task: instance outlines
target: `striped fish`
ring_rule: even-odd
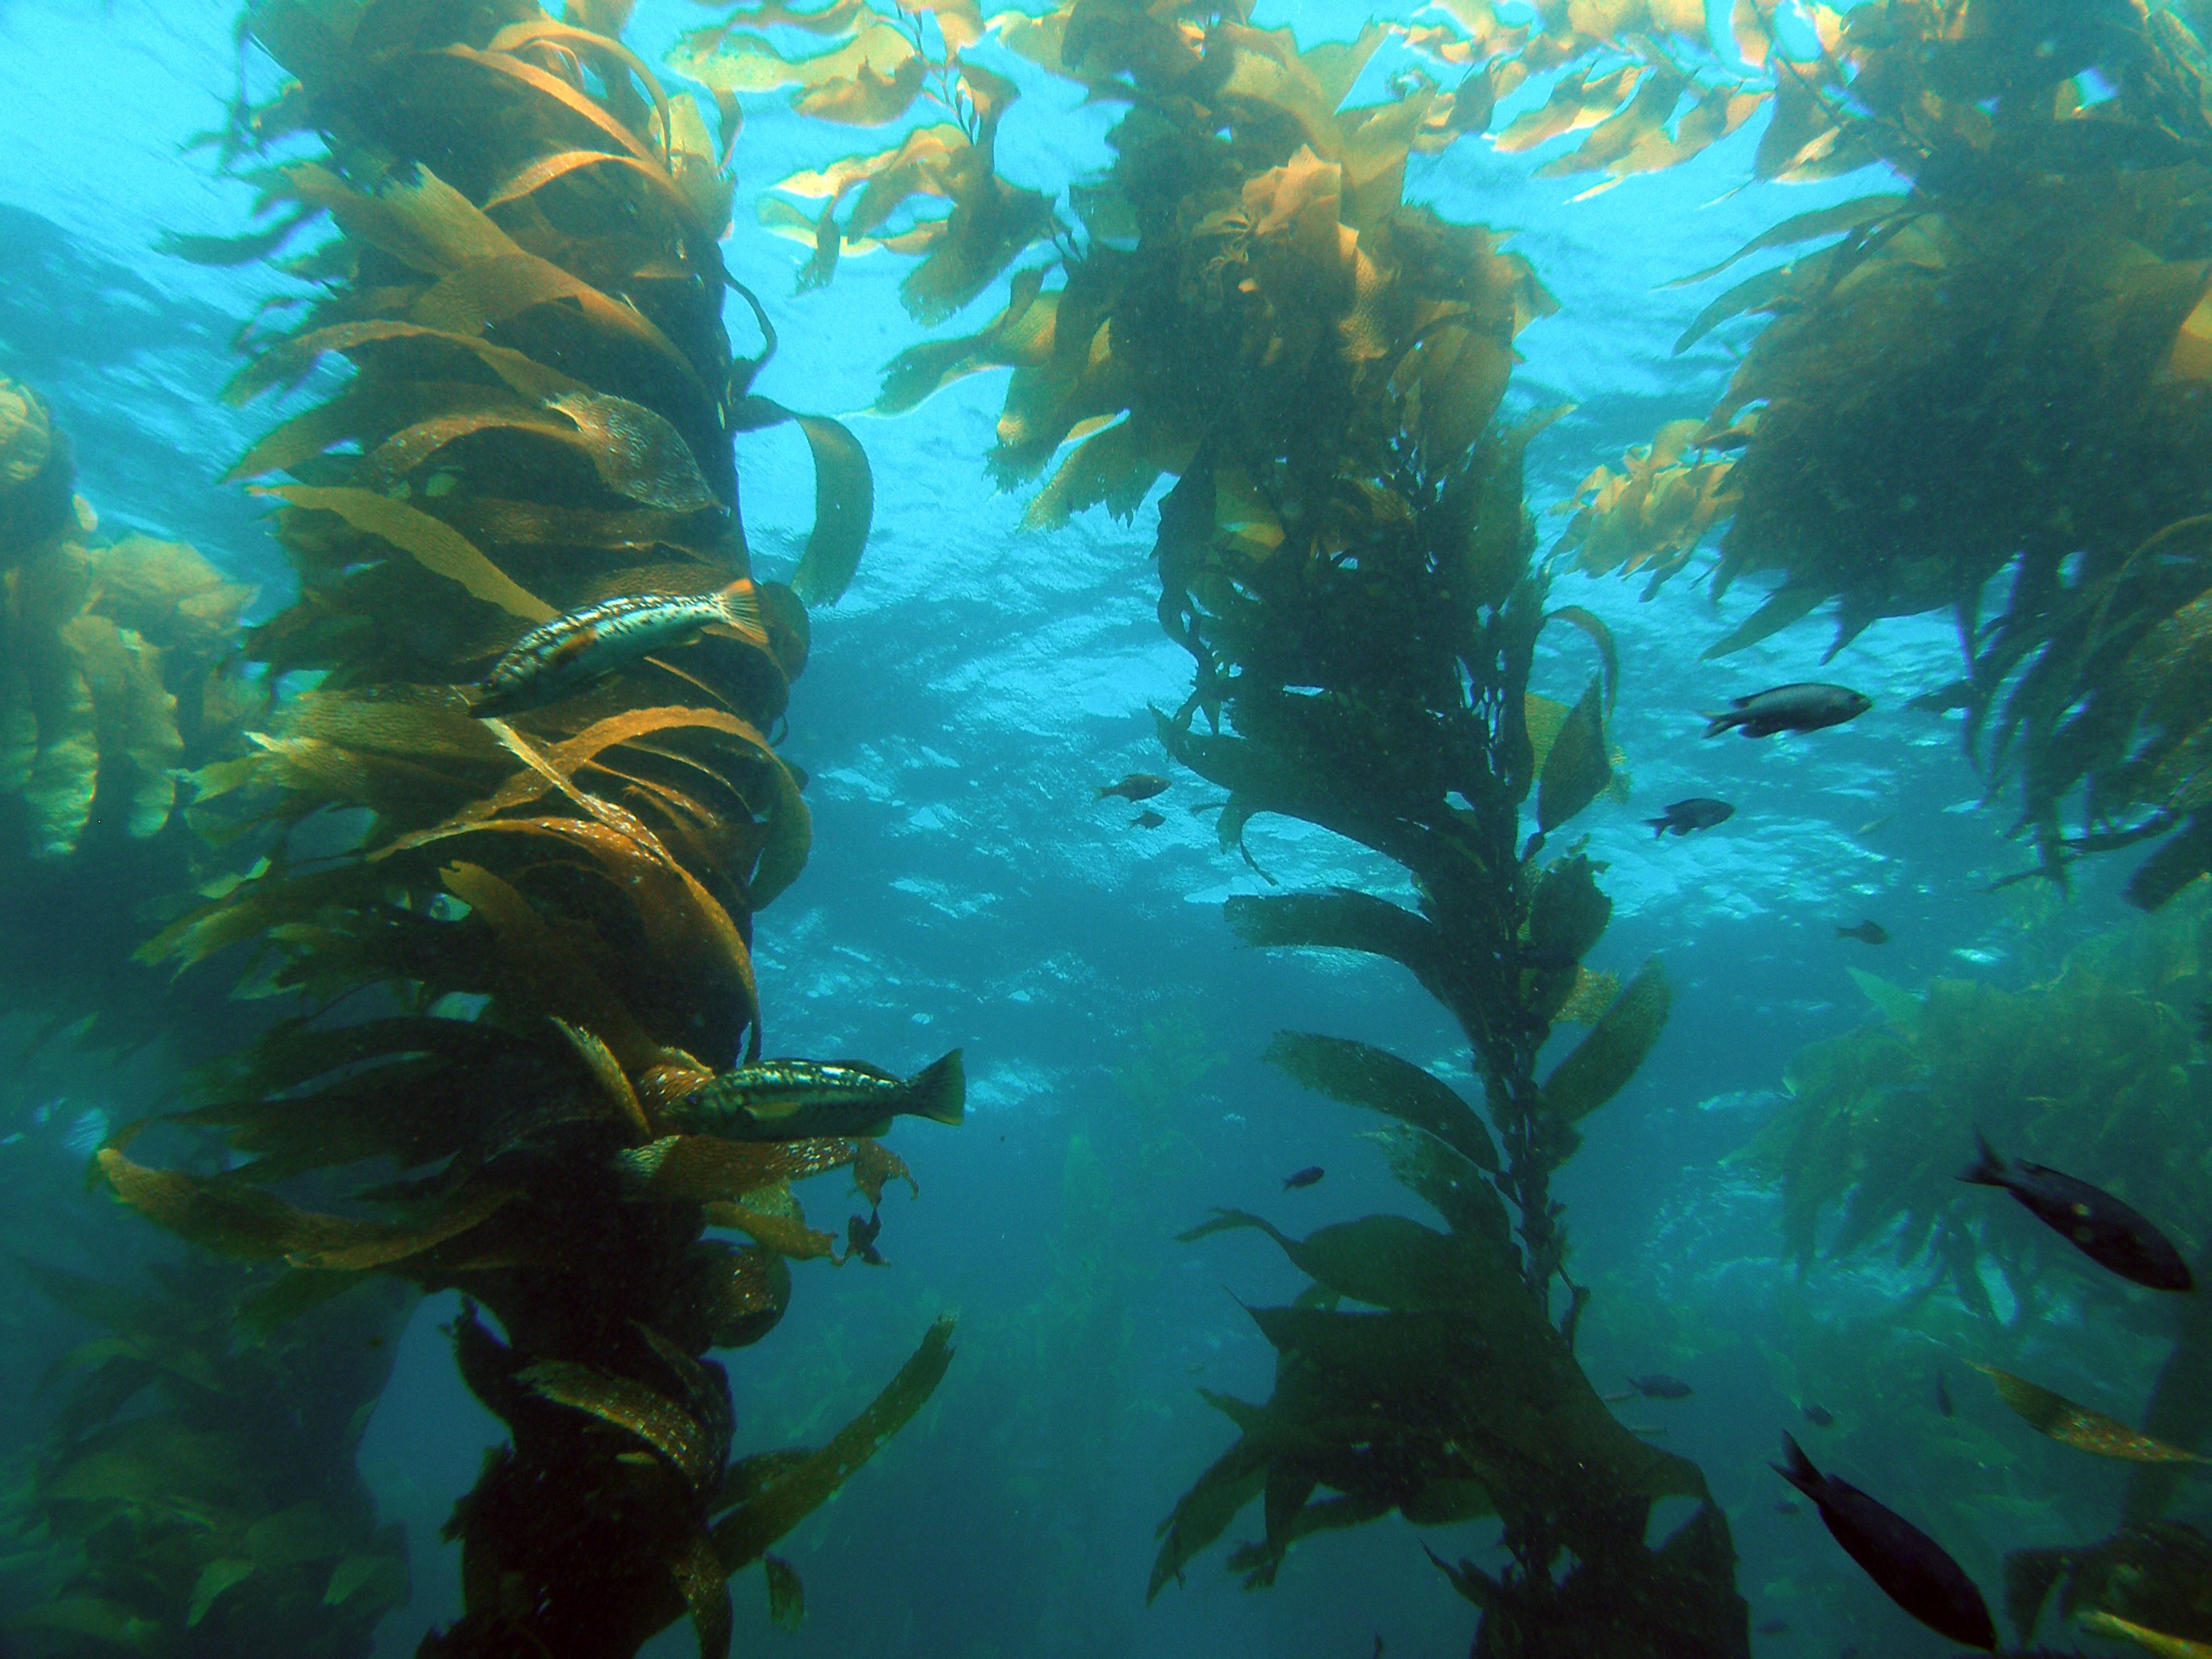
[[[862,1062],[778,1059],[760,1061],[720,1074],[667,1106],[666,1115],[684,1132],[740,1140],[787,1140],[821,1137],[876,1136],[887,1131],[895,1115],[910,1115],[954,1126],[963,1121],[964,1078],[961,1051],[955,1049],[911,1078],[903,1079]]]
[[[530,629],[500,659],[473,696],[471,713],[482,716],[503,715],[561,700],[653,652],[686,641],[709,626],[728,626],[757,647],[768,644],[755,587],[750,580],[741,578],[717,593],[696,596],[621,595],[568,612]]]

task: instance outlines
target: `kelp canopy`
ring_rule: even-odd
[[[1927,703],[1964,709],[1994,790],[2018,775],[2022,818],[2051,875],[2082,853],[2167,836],[2135,877],[2130,896],[2154,907],[2212,866],[2203,690],[2212,478],[2201,459],[2212,436],[2212,302],[2206,300],[2212,251],[2212,14],[2193,1],[1878,0],[1840,14],[1810,7],[1812,29],[1739,33],[1745,56],[1765,64],[1780,100],[1757,157],[1762,177],[1825,177],[1880,164],[1905,186],[1788,219],[1742,250],[1826,244],[1738,283],[1704,308],[1677,348],[1747,313],[1766,317],[1718,405],[1585,480],[1562,544],[1588,569],[1644,574],[1655,590],[1725,523],[1713,591],[1753,575],[1776,582],[1765,605],[1712,650],[1735,650],[1835,602],[1837,649],[1881,617],[1948,611],[1956,621],[1966,673]]]
[[[270,227],[198,258],[271,257],[301,285],[254,334],[233,397],[309,385],[312,395],[237,465],[273,501],[300,596],[252,636],[252,654],[293,686],[247,755],[198,772],[196,816],[259,860],[149,948],[181,969],[228,952],[249,994],[284,998],[283,1023],[214,1071],[185,1124],[221,1133],[237,1165],[221,1176],[151,1168],[111,1146],[100,1165],[123,1199],[189,1239],[337,1288],[369,1270],[461,1290],[499,1317],[501,1337],[469,1310],[453,1329],[464,1377],[513,1433],[456,1514],[468,1614],[427,1651],[625,1654],[688,1609],[707,1655],[728,1643],[726,1575],[761,1557],[920,1406],[950,1358],[944,1323],[866,1414],[823,1449],[728,1461],[736,1431],[724,1371],[703,1354],[764,1336],[791,1294],[787,1259],[830,1255],[830,1237],[806,1226],[789,1182],[846,1167],[872,1199],[903,1165],[866,1140],[729,1141],[672,1133],[667,1103],[761,1046],[751,918],[799,874],[811,833],[798,780],[766,739],[806,658],[807,617],[790,587],[761,584],[765,641],[724,629],[629,665],[574,697],[504,721],[472,718],[467,686],[527,628],[611,595],[708,595],[749,575],[731,439],[788,414],[749,390],[766,356],[734,360],[722,324],[727,143],[619,43],[620,8],[549,15],[529,0],[462,9],[412,0],[353,6],[270,0],[245,21],[288,76],[270,100],[239,108],[225,150],[259,186]],[[842,427],[808,418],[824,508],[796,580],[831,599],[853,573],[870,517],[866,463]],[[304,1179],[324,1207],[298,1207],[273,1188]]]
[[[1669,995],[1655,963],[1625,989],[1582,967],[1610,914],[1587,856],[1541,852],[1613,780],[1607,725],[1617,672],[1610,635],[1584,611],[1547,611],[1522,501],[1522,451],[1534,424],[1500,424],[1516,332],[1552,304],[1524,262],[1404,197],[1407,161],[1486,123],[1493,91],[1480,71],[1449,94],[1421,76],[1381,104],[1345,106],[1385,29],[1310,50],[1222,8],[1091,4],[1001,25],[1007,46],[1131,110],[1111,133],[1114,167],[1072,194],[1085,234],[1062,237],[1056,269],[1018,273],[1005,311],[980,335],[912,348],[889,368],[880,407],[906,409],[963,373],[1013,368],[990,465],[1005,483],[1048,476],[1028,511],[1038,526],[1097,504],[1131,516],[1167,474],[1157,538],[1161,623],[1197,664],[1191,697],[1158,728],[1171,756],[1229,793],[1219,823],[1224,848],[1261,813],[1298,817],[1362,843],[1406,871],[1416,906],[1348,889],[1231,902],[1231,923],[1253,945],[1362,951],[1401,963],[1461,1024],[1490,1121],[1430,1071],[1344,1037],[1285,1032],[1272,1056],[1304,1083],[1396,1120],[1389,1143],[1401,1177],[1447,1224],[1376,1215],[1296,1240],[1240,1212],[1198,1230],[1262,1229],[1316,1281],[1294,1306],[1253,1310],[1278,1356],[1276,1394],[1264,1406],[1218,1399],[1242,1434],[1165,1522],[1154,1593],[1263,1497],[1266,1536],[1231,1558],[1254,1583],[1268,1583],[1298,1538],[1399,1511],[1420,1525],[1498,1516],[1511,1565],[1497,1577],[1465,1563],[1450,1577],[1484,1612],[1477,1652],[1709,1655],[1748,1652],[1727,1526],[1693,1465],[1644,1445],[1607,1413],[1571,1357],[1578,1290],[1553,1321],[1566,1245],[1549,1177],[1579,1142],[1578,1123],[1624,1087],[1662,1029]],[[819,201],[813,281],[859,236],[921,254],[903,291],[925,319],[974,294],[1058,212],[990,173],[991,133],[1013,89],[964,59],[977,20],[947,7],[908,37],[865,11],[833,14],[866,64],[842,64],[881,120],[927,94],[958,118],[781,188]],[[743,10],[681,61],[709,83],[743,86],[785,60],[738,23],[804,25],[771,6]],[[1602,662],[1572,705],[1529,693],[1539,635],[1554,620],[1587,634]],[[791,69],[800,108],[848,119],[832,53]],[[878,236],[892,209],[935,180],[952,210],[901,236]],[[1644,1541],[1651,1507],[1666,1495],[1695,1499],[1695,1516],[1656,1548]],[[1556,1022],[1576,1016],[1595,1028],[1540,1081],[1539,1054]],[[1487,50],[1455,24],[1425,38],[1463,65]],[[954,156],[939,173],[913,159],[924,145]]]

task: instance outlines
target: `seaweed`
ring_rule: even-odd
[[[1230,922],[1255,945],[1357,950],[1403,965],[1461,1026],[1483,1109],[1424,1067],[1341,1037],[1286,1032],[1269,1054],[1302,1081],[1389,1118],[1392,1164],[1452,1230],[1381,1214],[1297,1240],[1234,1212],[1197,1231],[1265,1230],[1316,1283],[1293,1306],[1250,1310],[1278,1354],[1276,1394],[1264,1405],[1216,1399],[1241,1435],[1164,1522],[1154,1595],[1258,1499],[1265,1537],[1230,1556],[1250,1583],[1268,1584],[1298,1539],[1398,1511],[1420,1525],[1496,1515],[1511,1563],[1497,1577],[1468,1564],[1444,1571],[1481,1613],[1478,1654],[1748,1652],[1727,1524],[1693,1465],[1644,1447],[1607,1413],[1571,1356],[1582,1304],[1551,1178],[1660,1035],[1669,999],[1656,963],[1619,993],[1583,965],[1610,914],[1586,854],[1545,848],[1609,789],[1618,765],[1607,733],[1619,667],[1609,635],[1587,611],[1550,611],[1522,496],[1522,453],[1547,417],[1502,419],[1517,331],[1553,307],[1531,268],[1490,234],[1405,200],[1407,162],[1486,125],[1497,90],[1542,58],[1527,30],[1499,30],[1483,8],[1455,8],[1455,21],[1300,51],[1289,31],[1255,28],[1237,8],[1087,3],[1000,26],[1008,48],[1130,110],[1112,131],[1113,167],[1070,195],[1084,230],[1054,245],[1056,271],[1016,273],[1005,310],[978,335],[910,348],[887,369],[881,408],[908,408],[964,373],[1012,368],[990,467],[1003,483],[1040,479],[1026,522],[1048,527],[1095,505],[1131,518],[1165,477],[1155,544],[1162,627],[1194,660],[1192,693],[1155,726],[1171,757],[1228,793],[1218,823],[1224,851],[1262,814],[1291,817],[1361,843],[1406,872],[1412,904],[1348,889],[1231,900]],[[1418,71],[1381,103],[1345,106],[1370,56],[1389,35],[1473,69],[1451,94]],[[1596,646],[1601,669],[1571,702],[1531,692],[1539,637],[1557,621]],[[1666,1496],[1692,1499],[1694,1516],[1656,1548],[1644,1541],[1651,1506]],[[1567,1017],[1595,1024],[1547,1075],[1539,1055]],[[1638,108],[1626,154],[1667,129],[1654,97]],[[1688,9],[1635,5],[1620,21],[1664,29]]]
[[[238,754],[194,772],[194,822],[258,857],[146,945],[146,960],[228,975],[276,1016],[260,1036],[204,1068],[190,1109],[147,1135],[216,1134],[227,1156],[187,1167],[111,1145],[99,1168],[120,1200],[206,1249],[319,1276],[378,1274],[468,1297],[452,1335],[464,1380],[511,1431],[447,1528],[461,1547],[466,1613],[426,1653],[625,1654],[687,1614],[709,1656],[729,1642],[728,1578],[828,1496],[927,1398],[951,1352],[940,1327],[878,1403],[826,1448],[734,1488],[731,1395],[709,1349],[759,1342],[790,1298],[788,1258],[829,1255],[787,1183],[839,1168],[876,1193],[904,1166],[872,1142],[735,1146],[672,1133],[668,1103],[762,1047],[752,918],[799,873],[811,835],[798,781],[768,740],[806,656],[805,595],[829,602],[853,576],[872,510],[865,455],[837,422],[789,410],[752,390],[775,348],[765,311],[760,356],[735,357],[723,325],[728,142],[618,41],[619,7],[550,16],[529,0],[460,11],[404,0],[344,8],[262,0],[242,25],[290,77],[266,104],[240,103],[220,148],[286,227],[269,257],[305,286],[304,302],[249,335],[233,399],[294,389],[304,400],[234,469],[270,500],[299,597],[252,632],[247,653],[272,676],[301,674]],[[734,433],[796,421],[817,456],[818,522],[791,583],[757,582],[763,631],[709,629],[528,713],[477,719],[468,690],[526,629],[611,596],[714,594],[752,574],[739,513]]]

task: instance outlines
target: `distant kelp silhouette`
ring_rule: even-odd
[[[1738,252],[1825,244],[1733,286],[1698,315],[1677,349],[1735,317],[1765,318],[1721,401],[1703,422],[1677,422],[1581,485],[1561,546],[1589,570],[1644,574],[1656,588],[1724,525],[1713,591],[1754,575],[1777,580],[1768,600],[1711,653],[1749,645],[1834,601],[1837,649],[1881,617],[1947,611],[1957,618],[1966,673],[1930,702],[1962,709],[1994,790],[2015,778],[2043,872],[2057,877],[2080,854],[2166,838],[2133,879],[2131,897],[2154,908],[2212,866],[2203,576],[2212,482],[2201,460],[2212,431],[2203,383],[2212,372],[2212,308],[2204,289],[2212,184],[2212,60],[2195,7],[1882,1],[1838,15],[1817,7],[1817,46],[1784,47],[1760,1],[1737,9],[1740,47],[1780,99],[1754,168],[1761,177],[1829,176],[1881,161],[1911,180],[1911,192],[1875,194],[1787,219]],[[1995,616],[1981,615],[1984,586],[2008,572]]]
[[[622,8],[584,8],[559,21],[524,0],[465,10],[403,0],[342,9],[276,0],[248,9],[245,26],[293,78],[219,139],[227,161],[252,161],[271,225],[234,241],[181,246],[203,260],[268,258],[308,285],[258,323],[233,398],[296,386],[343,359],[352,368],[252,447],[234,476],[264,478],[301,595],[252,636],[255,659],[317,680],[280,704],[248,753],[198,772],[196,814],[262,858],[147,947],[180,969],[228,955],[247,994],[287,998],[288,1019],[211,1070],[185,1123],[222,1134],[242,1162],[222,1176],[155,1167],[110,1146],[100,1168],[124,1200],[194,1243],[318,1278],[376,1272],[466,1292],[504,1331],[467,1312],[453,1330],[464,1378],[512,1431],[455,1516],[468,1613],[426,1652],[625,1654],[688,1612],[709,1656],[729,1641],[728,1573],[760,1559],[921,1406],[950,1359],[944,1322],[870,1409],[826,1446],[736,1461],[727,1382],[706,1350],[759,1340],[788,1301],[787,1257],[830,1254],[789,1191],[792,1180],[848,1167],[872,1200],[903,1165],[866,1140],[734,1144],[677,1133],[665,1106],[761,1045],[750,918],[799,874],[811,835],[798,781],[766,739],[806,658],[806,612],[791,587],[760,586],[765,636],[713,629],[504,721],[475,719],[466,690],[526,629],[617,594],[711,595],[749,574],[731,436],[795,418],[817,454],[819,515],[794,585],[833,599],[858,562],[872,511],[866,459],[844,428],[750,392],[775,344],[734,360],[722,325],[727,147],[615,38]],[[295,1205],[278,1186],[314,1171],[343,1209]],[[786,1618],[801,1604],[787,1570],[775,1600]]]
[[[1157,727],[1170,755],[1227,793],[1219,835],[1234,849],[1260,814],[1291,816],[1357,841],[1401,866],[1419,896],[1414,908],[1349,889],[1231,900],[1228,919],[1252,945],[1360,951],[1404,965],[1462,1028],[1490,1121],[1441,1079],[1403,1059],[1342,1038],[1285,1032],[1270,1054],[1304,1083],[1397,1121],[1386,1133],[1399,1176],[1445,1218],[1446,1230],[1385,1214],[1294,1237],[1234,1211],[1196,1231],[1262,1230],[1315,1281],[1293,1306],[1253,1310],[1279,1358],[1270,1401],[1216,1401],[1241,1435],[1164,1523],[1154,1594],[1262,1498],[1266,1534],[1230,1564],[1266,1584],[1298,1539],[1398,1510],[1419,1525],[1503,1516],[1510,1569],[1446,1568],[1482,1614],[1478,1654],[1582,1653],[1602,1640],[1683,1658],[1749,1651],[1727,1525],[1694,1465],[1646,1446],[1613,1420],[1573,1361],[1571,1337],[1581,1309],[1550,1177],[1579,1143],[1580,1124],[1626,1085],[1662,1030],[1670,998],[1656,963],[1623,988],[1583,967],[1611,913],[1587,856],[1540,857],[1547,837],[1593,805],[1616,775],[1607,728],[1619,678],[1611,635],[1587,611],[1548,611],[1522,502],[1522,452],[1540,421],[1500,424],[1516,331],[1551,306],[1531,270],[1488,234],[1403,200],[1406,161],[1487,122],[1491,83],[1477,73],[1449,97],[1417,75],[1389,101],[1342,107],[1386,28],[1310,51],[1222,9],[1091,3],[1004,25],[1006,45],[1133,111],[1112,132],[1115,165],[1072,198],[1091,236],[1059,244],[1058,270],[1016,274],[1006,309],[978,336],[911,348],[890,367],[881,407],[908,408],[960,374],[1012,368],[992,466],[1006,482],[1044,477],[1028,522],[1048,526],[1095,504],[1128,517],[1167,473],[1156,542],[1162,625],[1197,665],[1190,698]],[[829,200],[817,249],[872,219],[876,179],[906,180],[893,150],[784,187]],[[1571,705],[1529,692],[1537,637],[1558,620],[1596,646],[1601,667]],[[959,103],[957,27],[938,12],[947,52],[930,58],[914,93]],[[1644,1542],[1651,1506],[1668,1495],[1695,1499],[1694,1516],[1657,1549]],[[1538,1052],[1569,1011],[1594,1025],[1540,1081]],[[1455,23],[1407,37],[1472,58],[1479,47]],[[962,236],[966,173],[951,217],[925,240],[929,258]]]
[[[354,1455],[416,1297],[394,1281],[283,1274],[199,1256],[150,1268],[144,1290],[27,1262],[28,1274],[58,1305],[94,1324],[101,1334],[64,1355],[46,1381],[60,1396],[27,1488],[10,1498],[44,1577],[42,1599],[10,1628],[35,1651],[82,1652],[88,1640],[118,1651],[181,1656],[297,1654],[304,1659],[355,1659],[369,1652],[376,1622],[409,1593],[405,1539],[398,1525],[380,1524]]]

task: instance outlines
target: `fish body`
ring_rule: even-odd
[[[2154,1224],[2126,1204],[2099,1188],[2059,1171],[2028,1161],[2008,1162],[1978,1135],[1979,1161],[1959,1177],[1961,1182],[2003,1188],[2033,1214],[2102,1266],[2132,1282],[2153,1289],[2185,1292],[2193,1289],[2193,1274],[2178,1249]]]
[[[1817,1428],[1826,1429],[1832,1426],[1836,1419],[1832,1413],[1814,1402],[1802,1402],[1800,1407],[1801,1413],[1808,1422]]]
[[[763,1060],[720,1074],[667,1106],[667,1115],[682,1131],[733,1139],[781,1141],[822,1137],[862,1137],[883,1134],[897,1115],[915,1115],[955,1126],[963,1121],[964,1079],[961,1050],[954,1050],[911,1078],[904,1079],[862,1062],[781,1059]]]
[[[1147,809],[1131,820],[1129,827],[1150,830],[1162,826],[1166,821],[1164,816],[1155,810]]]
[[[1134,804],[1154,798],[1170,787],[1170,780],[1156,775],[1131,774],[1111,785],[1098,787],[1096,799],[1102,801],[1110,797],[1118,797]]]
[[[1322,1180],[1326,1174],[1322,1166],[1309,1166],[1297,1171],[1285,1178],[1282,1184],[1285,1190],[1311,1187]]]
[[[1730,804],[1710,798],[1692,798],[1666,805],[1662,816],[1644,821],[1655,828],[1655,840],[1671,833],[1681,837],[1693,831],[1716,827],[1732,816],[1735,809]]]
[[[865,1221],[856,1215],[848,1218],[848,1260],[856,1255],[868,1265],[880,1267],[889,1265],[875,1247],[875,1241],[881,1231],[879,1211],[872,1206],[870,1215]]]
[[[1890,936],[1885,929],[1871,920],[1864,920],[1851,927],[1836,924],[1835,931],[1838,937],[1853,939],[1872,946],[1884,945],[1890,942]]]
[[[1729,711],[1704,713],[1709,725],[1705,735],[1710,738],[1734,727],[1747,738],[1764,738],[1784,732],[1807,732],[1837,726],[1856,718],[1874,707],[1871,699],[1847,687],[1818,683],[1792,684],[1732,700]]]
[[[684,642],[710,626],[729,627],[756,645],[768,643],[753,583],[742,578],[717,593],[696,596],[648,594],[617,596],[563,614],[526,632],[495,665],[472,700],[471,712],[481,716],[505,715],[556,702],[655,651]]]
[[[1661,1373],[1643,1376],[1632,1376],[1627,1379],[1631,1387],[1639,1394],[1650,1398],[1667,1400],[1679,1400],[1691,1397],[1692,1391],[1689,1385],[1676,1378]]]
[[[1772,1467],[1816,1506],[1829,1532],[1876,1584],[1909,1614],[1948,1638],[1984,1651],[1995,1651],[1998,1640],[1985,1601],[1965,1571],[1933,1539],[1855,1486],[1817,1471],[1792,1437],[1784,1436],[1788,1464]]]

